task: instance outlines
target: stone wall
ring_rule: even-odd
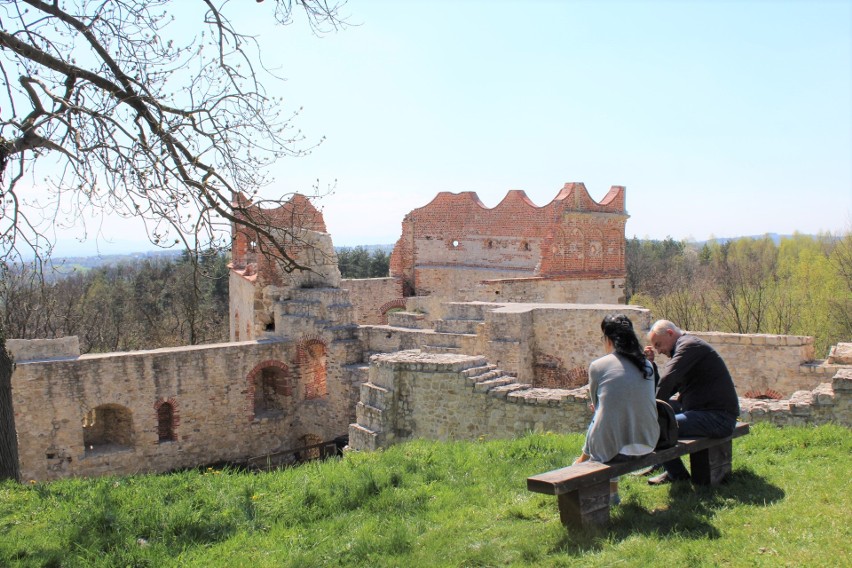
[[[616,304],[624,304],[624,278],[584,279],[558,278],[532,278],[528,279],[487,280],[480,283],[476,300],[531,303]]]
[[[830,381],[823,382],[812,390],[803,390],[795,392],[788,399],[776,400],[740,399],[741,419],[747,422],[770,422],[779,426],[796,425],[816,425],[832,422],[852,427],[852,366],[838,370]]]
[[[372,356],[368,382],[361,386],[361,397],[356,410],[357,422],[349,427],[350,447],[357,450],[372,450],[418,438],[441,440],[463,440],[511,438],[535,431],[584,432],[591,418],[586,388],[568,389],[535,388],[512,380],[482,357],[445,354],[430,354],[415,350]],[[843,368],[830,380],[809,391],[798,391],[788,400],[772,401],[740,398],[741,420],[752,423],[768,421],[779,425],[814,425],[832,422],[852,426],[852,368]]]
[[[349,291],[349,300],[355,308],[355,321],[360,324],[365,325],[382,324],[387,323],[386,312],[391,309],[403,308],[405,304],[402,288],[402,280],[398,278],[373,278],[369,279],[341,279],[340,288]]]
[[[534,431],[575,432],[586,429],[591,416],[586,389],[523,389],[517,392],[478,388],[474,373],[488,365],[484,357],[446,354],[428,354],[417,351],[406,351],[388,355],[376,355],[371,358],[369,382],[362,386],[362,395],[357,410],[358,422],[350,427],[350,447],[357,450],[370,450],[417,438],[441,440],[465,440],[509,438]]]
[[[804,389],[811,390],[823,381],[831,378],[837,370],[832,368],[822,373],[818,365],[805,365],[814,360],[813,338],[806,336],[794,336],[759,334],[741,334],[714,332],[690,332],[688,332],[702,338],[714,347],[724,359],[734,380],[739,394],[743,396],[748,393],[755,398],[759,396],[780,396],[788,397],[795,391]],[[661,356],[660,363],[666,359]]]
[[[310,374],[301,368],[296,343],[265,341],[82,356],[74,359],[17,363],[12,385],[22,479],[47,480],[61,477],[165,471],[220,461],[237,461],[303,445],[306,436],[328,441],[345,433],[354,416],[352,385],[345,382],[341,366],[330,363],[327,392],[309,399],[306,383]],[[266,409],[258,406],[264,395],[259,389],[266,388]]]
[[[249,341],[257,339],[255,331],[255,297],[257,289],[255,285],[255,278],[251,276],[245,276],[231,269],[229,276],[229,308],[230,342]]]

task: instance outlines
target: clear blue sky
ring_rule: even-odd
[[[266,64],[288,80],[269,89],[293,109],[305,107],[297,123],[310,140],[328,138],[310,157],[281,161],[268,196],[293,191],[309,192],[318,177],[323,185],[337,180],[336,193],[321,202],[335,245],[394,243],[405,213],[428,203],[438,191],[474,191],[491,208],[511,189],[523,189],[538,206],[550,202],[565,182],[584,182],[593,198],[600,200],[612,185],[627,186],[628,236],[689,238],[852,229],[852,1],[650,1],[350,0],[345,9],[354,27],[320,38],[312,37],[301,20],[284,29],[270,26],[269,5],[239,0],[238,25],[258,36]]]

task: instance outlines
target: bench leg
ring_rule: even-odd
[[[718,485],[731,471],[732,449],[732,442],[729,440],[721,444],[698,452],[690,454],[690,458],[692,473],[691,477],[693,482],[700,485]]]
[[[609,521],[610,501],[610,481],[601,483],[564,494],[558,495],[558,506],[562,524],[569,528],[586,526],[603,525]]]

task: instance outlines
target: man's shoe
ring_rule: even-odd
[[[664,472],[664,473],[654,477],[648,478],[648,485],[661,485],[670,483],[678,481],[684,481],[689,478],[678,478],[671,476],[668,472]]]

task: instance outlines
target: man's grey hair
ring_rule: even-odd
[[[671,330],[674,334],[679,336],[683,334],[682,330],[679,328],[672,322],[668,320],[657,320],[651,327],[649,334],[654,333],[652,334],[657,335],[663,333],[667,330]]]

